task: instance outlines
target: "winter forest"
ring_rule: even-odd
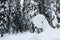
[[[33,33],[34,34],[35,33],[39,35],[44,32],[45,32],[45,29],[46,30],[50,30],[48,29],[53,30],[57,31],[55,30],[58,30],[59,32],[59,33],[56,34],[59,34],[60,32],[60,31],[59,26],[60,28],[60,0],[0,0],[0,37],[8,36],[5,34],[10,34],[8,35],[13,34],[14,35],[15,34],[19,34],[20,35],[26,32],[31,32],[30,33],[29,35]],[[39,39],[35,39],[31,38],[33,39],[28,39],[29,40],[41,40]],[[18,40],[22,40],[24,39],[20,39]],[[50,32],[48,31],[46,31],[46,32]],[[7,38],[6,40],[8,40]],[[28,33],[26,33],[26,34],[27,34]],[[44,34],[45,34],[46,33],[44,33]],[[1,38],[1,40],[2,40],[2,39]],[[3,40],[4,40],[4,39],[3,38]],[[11,40],[12,40],[12,39],[11,38]],[[14,40],[14,39],[13,38],[13,40]],[[59,40],[60,40],[60,39],[59,38]],[[54,32],[54,31],[53,31],[53,32]],[[26,39],[26,40],[27,40],[27,39]]]

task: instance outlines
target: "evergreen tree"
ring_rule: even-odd
[[[56,12],[58,21],[60,24],[60,15],[59,17],[60,13],[60,7],[59,9],[60,5],[60,0],[57,0],[56,4],[57,6],[56,10],[57,9],[56,11],[57,13]]]
[[[24,4],[22,5],[24,5],[23,10],[23,17],[25,24],[26,28],[25,26],[26,29],[31,29],[29,28],[33,26],[29,25],[31,24],[31,19],[37,15],[39,13],[38,2],[37,2],[34,0],[24,0]],[[32,31],[33,31],[33,30],[32,29]]]
[[[59,9],[60,5],[60,0],[56,0],[56,14],[58,22],[57,27],[58,29],[60,27],[59,22],[60,24],[60,15],[59,17],[60,13],[60,7]]]
[[[8,23],[7,19],[8,21],[7,14],[8,9],[7,2],[6,0],[5,1],[1,0],[0,3],[1,7],[0,5],[0,30],[1,36],[2,38],[3,34],[7,32],[7,24]]]

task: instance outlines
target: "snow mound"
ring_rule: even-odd
[[[52,29],[51,28],[49,24],[44,15],[40,14],[37,14],[34,18],[33,17],[31,21],[35,24],[33,25],[37,26],[39,28],[44,28],[42,29],[47,30],[47,29],[50,30],[48,28]]]

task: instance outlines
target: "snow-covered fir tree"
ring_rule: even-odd
[[[44,1],[45,5],[44,3],[45,11],[44,9],[45,13],[44,14],[50,25],[54,28],[55,28],[52,23],[53,17],[52,19],[52,15],[51,4],[51,0],[46,0]],[[53,2],[53,1],[52,0],[52,2]]]
[[[49,23],[52,28],[56,28],[57,23],[58,24],[57,20],[56,11],[56,0],[48,0],[44,1],[45,5],[44,3],[45,10],[45,14],[44,14]],[[56,21],[56,23],[53,22]]]
[[[0,32],[2,35],[2,37],[4,33],[8,33],[7,32],[8,28],[7,30],[8,18],[8,4],[6,0],[5,1],[1,0],[0,3]]]
[[[60,5],[60,0],[56,0],[56,13],[58,22],[57,27],[58,29],[60,25],[60,15],[59,17],[60,13],[60,7],[59,9]]]
[[[22,18],[26,20],[24,20],[25,22],[25,24],[27,24],[26,28],[29,29],[30,29],[31,26],[32,28],[31,24],[32,26],[31,21],[31,19],[39,13],[38,2],[37,2],[34,0],[24,0],[24,4],[22,5],[24,5],[23,10],[23,15],[26,17]],[[32,31],[34,30],[32,29],[31,29]],[[34,25],[34,24],[33,23],[33,25]]]

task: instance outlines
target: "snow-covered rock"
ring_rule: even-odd
[[[46,29],[51,28],[49,24],[44,15],[40,14],[37,15],[31,20],[34,24],[36,26],[39,28],[43,28],[44,30],[48,30]]]

